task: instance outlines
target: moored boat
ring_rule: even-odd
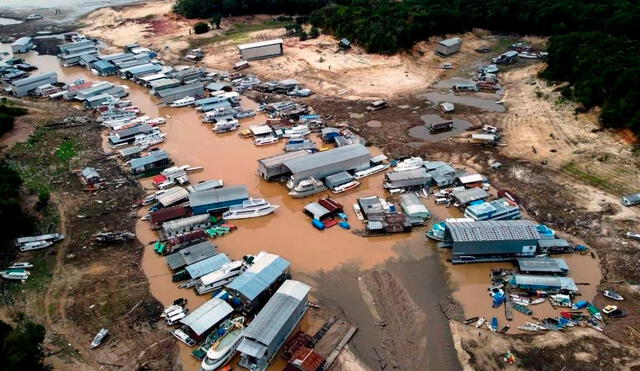
[[[229,210],[223,213],[223,218],[229,220],[251,218],[265,216],[275,211],[280,206],[271,204],[264,199],[256,198],[257,199],[252,198],[243,202],[242,205],[234,206],[230,207]]]
[[[476,328],[480,328],[485,321],[485,318],[484,317],[480,317],[476,323],[475,326]]]
[[[290,188],[291,190],[288,194],[295,198],[303,198],[327,190],[327,187],[320,181],[312,177],[304,179],[294,185],[289,182],[288,185],[291,184]]]
[[[225,264],[219,269],[199,278],[195,284],[195,289],[197,294],[201,295],[215,290],[231,282],[244,270],[245,266],[242,261],[233,261]]]
[[[515,303],[513,303],[512,306],[513,309],[518,311],[526,315],[532,315],[533,313],[533,311],[529,308],[523,305]]]
[[[351,190],[359,186],[361,182],[355,181],[350,181],[350,182],[334,187],[331,189],[334,194],[337,194]]]
[[[243,323],[237,323],[234,327],[230,329],[220,338],[213,344],[210,347],[207,351],[206,355],[201,364],[201,371],[212,371],[220,368],[230,361],[236,353],[237,348],[242,340],[242,336],[244,329]]]
[[[32,263],[28,262],[17,262],[8,267],[8,269],[29,269],[34,267]]]
[[[472,317],[465,320],[464,323],[468,325],[476,322],[479,318],[479,317],[475,316],[477,317]]]
[[[257,146],[262,146],[274,144],[278,143],[280,138],[275,136],[271,136],[271,137],[260,138],[256,138],[253,143]]]
[[[357,203],[353,203],[352,207],[356,216],[360,221],[365,221],[364,216],[360,207]]]
[[[23,269],[8,269],[6,270],[0,271],[0,277],[10,280],[18,280],[23,281],[29,278],[30,274],[31,273]]]
[[[195,98],[193,97],[189,97],[189,96],[177,100],[170,104],[171,107],[175,107],[175,108],[188,106],[194,104],[195,102]]]
[[[396,165],[393,171],[404,171],[417,169],[423,166],[424,162],[424,160],[420,157],[412,157],[399,161]]]
[[[364,170],[354,173],[353,178],[355,179],[359,179],[372,175],[379,173],[389,168],[391,166],[388,164],[380,164]]]
[[[535,305],[540,304],[546,301],[544,298],[538,298],[533,300],[528,304],[532,305]]]

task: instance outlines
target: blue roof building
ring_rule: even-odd
[[[272,294],[286,279],[290,278],[290,262],[277,255],[271,254],[264,252],[260,252],[255,259],[253,265],[239,276],[232,282],[226,286],[227,291],[234,296],[234,304],[238,305],[241,311],[248,313],[254,312],[261,307]]]
[[[207,274],[220,269],[225,264],[231,262],[227,255],[223,253],[218,254],[210,257],[190,265],[185,268],[191,278],[194,279],[199,278]]]
[[[116,70],[115,66],[111,63],[105,60],[100,60],[93,63],[93,68],[102,76],[106,76],[115,75],[116,71]]]
[[[244,201],[249,199],[249,194],[246,186],[233,186],[231,187],[227,187],[215,189],[209,189],[193,192],[189,194],[189,199],[190,205],[194,214],[203,214],[221,212],[232,206],[241,205]]]

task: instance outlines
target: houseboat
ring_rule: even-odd
[[[199,278],[195,285],[196,294],[202,295],[215,290],[229,283],[242,272],[245,266],[243,261],[237,260],[239,261],[233,261],[225,264],[219,269]]]
[[[360,171],[354,173],[353,178],[355,179],[359,179],[376,174],[382,172],[390,167],[390,165],[388,164],[380,164],[370,168]]]
[[[280,206],[270,204],[269,202],[263,199],[258,199],[250,198],[249,200],[243,201],[242,205],[235,206],[231,206],[228,211],[223,213],[223,218],[229,220],[259,217],[267,215],[275,211]]]
[[[171,107],[175,107],[176,108],[189,106],[194,104],[195,102],[195,98],[193,97],[188,97],[190,96],[179,99],[170,104]]]
[[[464,213],[465,217],[473,219],[477,221],[494,220],[512,220],[521,218],[521,212],[519,206],[515,203],[505,198],[501,198],[494,201],[488,202],[484,202],[468,206]]]
[[[215,124],[213,128],[213,131],[217,133],[224,133],[232,131],[237,130],[240,125],[239,124],[238,120],[233,118],[227,118],[225,119],[220,121]]]
[[[331,191],[335,194],[337,194],[345,192],[354,189],[360,185],[360,182],[354,180],[349,182],[332,188]]]
[[[298,138],[306,136],[310,134],[311,132],[308,126],[306,125],[299,125],[293,127],[289,129],[285,129],[283,133],[283,137],[288,138]]]
[[[280,138],[275,136],[269,136],[271,137],[267,137],[257,138],[254,141],[254,142],[256,146],[262,146],[274,144],[278,143]]]
[[[310,177],[300,181],[297,185],[291,184],[290,189],[289,195],[295,198],[303,198],[327,190],[327,187],[320,181],[312,177]],[[286,185],[290,186],[291,181]]]

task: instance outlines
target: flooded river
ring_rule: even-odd
[[[210,124],[203,124],[194,109],[159,107],[149,95],[147,90],[127,81],[113,77],[103,79],[130,86],[130,99],[149,116],[169,118],[161,128],[167,135],[167,141],[160,146],[167,150],[177,165],[203,166],[204,171],[190,174],[192,182],[221,178],[226,185],[247,185],[251,197],[261,197],[279,206],[274,214],[261,218],[235,221],[239,230],[211,242],[233,259],[263,251],[281,255],[291,263],[294,278],[302,279],[313,285],[312,298],[338,307],[361,328],[353,340],[353,348],[365,363],[377,369],[378,363],[372,348],[376,343],[377,325],[368,313],[357,287],[358,274],[367,269],[384,269],[395,273],[428,319],[426,357],[432,370],[454,370],[459,368],[448,329],[447,321],[440,311],[439,303],[449,295],[444,277],[449,274],[456,289],[454,297],[460,301],[468,315],[494,316],[487,291],[489,268],[498,264],[483,264],[463,266],[442,265],[448,252],[439,252],[433,243],[425,241],[424,228],[415,228],[412,233],[373,238],[361,238],[349,231],[336,227],[323,231],[316,230],[302,211],[305,204],[321,196],[298,200],[288,197],[286,188],[282,184],[265,182],[257,173],[257,159],[283,152],[284,143],[257,148],[250,139],[244,139],[235,133],[219,135],[212,132]],[[151,293],[165,305],[180,297],[187,297],[192,310],[207,300],[209,296],[196,296],[193,290],[180,289],[171,280],[171,273],[164,258],[154,253],[150,244],[158,238],[145,221],[139,221],[136,226],[136,234],[145,247],[142,266],[149,279]],[[331,196],[344,205],[353,229],[363,229],[353,213],[351,206],[359,197],[375,195],[384,196],[382,186],[383,174],[361,179],[361,186],[345,194]],[[70,82],[78,78],[95,81],[96,77],[81,67],[62,69],[54,56],[38,56],[32,53],[24,58],[39,67],[39,72],[57,71],[61,81]],[[589,257],[573,256],[567,258],[576,282],[589,282],[592,273],[597,270],[597,262]],[[431,199],[427,203],[436,221],[460,214],[457,210],[434,205]],[[190,349],[180,343],[182,363],[187,370],[197,370],[198,362],[188,356]],[[259,114],[256,118],[241,121],[243,128],[265,121]],[[585,300],[592,298],[594,286],[582,286]],[[255,107],[254,103],[243,97],[243,108]],[[152,192],[152,187],[149,179],[142,181],[143,186]],[[303,329],[317,326],[303,322]],[[511,326],[519,325],[519,317]],[[592,265],[583,269],[583,263]]]

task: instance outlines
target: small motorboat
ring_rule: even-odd
[[[538,298],[533,300],[528,304],[533,305],[535,305],[540,304],[546,301],[545,300],[544,298]]]
[[[351,190],[359,186],[360,182],[354,180],[349,182],[332,188],[332,193],[337,194]]]
[[[505,333],[510,329],[510,325],[505,325],[503,328],[498,331],[498,333],[504,334]]]
[[[492,326],[492,325],[491,321],[487,320],[486,322],[485,320],[485,325],[487,328],[488,329],[493,332],[494,330]]]
[[[92,349],[97,347],[102,344],[105,338],[107,337],[108,333],[108,329],[104,328],[102,328],[96,335],[91,343],[91,347]]]
[[[43,16],[38,14],[31,14],[26,17],[25,16],[25,20],[36,20],[43,19]]]
[[[533,314],[532,310],[527,307],[526,306],[515,303],[513,303],[512,306],[513,309],[522,313],[529,316]]]
[[[363,221],[364,221],[364,217],[361,210],[360,206],[356,203],[355,202],[352,206],[353,209],[356,216],[358,220]]]
[[[524,331],[535,332],[540,331],[540,329],[536,326],[534,326],[530,324],[525,324],[527,325],[520,326],[517,328]]]
[[[23,269],[9,269],[7,270],[0,271],[0,277],[10,280],[18,280],[23,281],[28,279],[31,273]]]
[[[18,262],[13,264],[7,269],[29,269],[34,267],[32,263],[28,262]]]
[[[497,332],[498,328],[498,321],[497,317],[492,317],[491,324],[491,331],[493,332]]]
[[[477,317],[472,317],[465,320],[464,323],[467,325],[474,323],[480,318],[476,316]]]
[[[618,307],[614,305],[606,305],[602,310],[602,312],[608,315],[618,309]]]
[[[476,328],[480,328],[483,324],[485,322],[485,318],[484,317],[480,317],[477,321],[475,325]]]
[[[623,301],[624,299],[620,294],[614,291],[610,290],[604,290],[602,295],[610,299],[618,301]]]
[[[405,171],[417,169],[423,166],[424,162],[424,160],[420,157],[410,157],[397,163],[394,169],[394,171]]]
[[[273,137],[257,138],[254,140],[254,144],[257,146],[264,146],[278,143],[280,138],[279,137],[271,136]]]
[[[356,179],[360,179],[365,177],[379,173],[389,168],[391,166],[387,164],[380,164],[364,170],[356,172],[353,177]]]

